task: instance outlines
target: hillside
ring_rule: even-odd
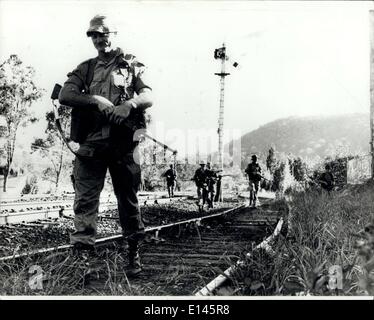
[[[369,152],[370,126],[368,114],[351,114],[347,115],[343,115],[324,117],[294,117],[277,120],[264,125],[255,130],[245,134],[241,138],[241,146],[243,155],[254,153],[263,154],[267,154],[269,148],[272,146],[279,152],[289,153],[305,158],[310,158],[332,156],[339,153],[360,154]],[[233,145],[231,141],[229,148]]]

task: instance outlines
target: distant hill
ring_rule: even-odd
[[[350,114],[348,115],[343,115],[323,117],[295,117],[280,119],[264,125],[255,130],[245,134],[241,138],[241,148],[244,155],[255,153],[266,155],[271,145],[279,152],[290,153],[296,156],[300,156],[304,158],[310,158],[332,156],[340,152],[349,153],[353,155],[357,154],[368,153],[369,151],[370,129],[369,114]],[[231,149],[233,142],[227,146]]]

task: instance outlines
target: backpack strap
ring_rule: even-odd
[[[88,60],[88,64],[87,69],[85,81],[85,93],[89,93],[89,88],[94,76],[94,71],[98,58],[97,60],[97,57]]]

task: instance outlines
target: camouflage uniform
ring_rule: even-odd
[[[197,192],[198,200],[199,205],[204,205],[206,200],[207,186],[207,170],[202,168],[198,168],[195,172],[193,179],[195,182],[197,188]]]
[[[208,197],[208,201],[209,207],[213,208],[214,197],[215,195],[215,185],[218,178],[217,173],[213,170],[209,168],[207,169],[206,170],[207,181]]]
[[[74,209],[75,215],[75,231],[71,235],[71,243],[93,245],[95,241],[96,231],[96,223],[99,205],[99,197],[104,185],[105,176],[108,168],[111,175],[114,191],[117,198],[120,222],[125,236],[131,235],[134,239],[143,234],[144,228],[139,209],[137,195],[141,180],[141,173],[140,166],[134,159],[137,143],[133,138],[134,132],[129,128],[112,125],[95,107],[87,113],[90,129],[85,139],[80,144],[74,167],[75,191]],[[64,85],[71,83],[79,87],[81,91],[87,91],[92,95],[99,95],[105,97],[115,105],[121,104],[121,99],[130,99],[143,88],[150,88],[144,81],[144,65],[138,62],[134,55],[124,54],[122,50],[117,47],[115,57],[106,63],[98,58],[94,67],[93,78],[90,84],[85,83],[87,76],[89,60],[82,63],[72,72],[68,74],[68,79]]]
[[[250,201],[250,205],[256,206],[257,195],[259,188],[259,183],[261,179],[261,167],[256,163],[251,162],[253,163],[249,163],[245,171],[248,176],[249,181]]]
[[[177,176],[176,171],[172,168],[171,168],[167,170],[164,175],[166,178],[167,187],[168,191],[169,197],[173,197],[174,195],[174,191],[176,178]]]

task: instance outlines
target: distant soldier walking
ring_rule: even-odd
[[[245,171],[248,177],[249,183],[250,201],[249,205],[253,207],[254,209],[256,206],[257,195],[259,188],[259,183],[261,179],[261,168],[257,162],[257,157],[256,155],[252,155],[251,159],[252,161],[248,165]]]
[[[145,128],[144,111],[153,104],[150,97],[151,89],[144,79],[145,66],[137,60],[135,56],[112,46],[113,36],[116,32],[108,24],[107,18],[102,15],[97,15],[91,20],[86,34],[92,41],[98,55],[94,58],[85,61],[69,74],[59,96],[60,103],[72,107],[72,118],[71,139],[80,144],[74,164],[75,194],[74,206],[75,220],[75,229],[70,238],[76,252],[83,256],[95,251],[95,241],[97,230],[97,219],[100,195],[103,188],[106,174],[108,169],[111,175],[114,191],[118,204],[119,218],[124,235],[128,241],[128,256],[129,260],[128,275],[135,275],[141,271],[141,265],[138,251],[139,247],[139,241],[144,237],[144,227],[140,214],[137,195],[141,180],[141,171],[140,166],[135,160],[135,151],[138,143],[134,137],[135,130]]]
[[[206,170],[207,182],[207,193],[208,191],[207,198],[209,208],[213,208],[214,199],[215,191],[215,185],[218,178],[216,171],[214,171],[211,167],[211,165],[208,161]]]
[[[174,197],[174,191],[176,183],[177,174],[172,164],[170,164],[170,168],[162,175],[166,178],[167,187],[169,198]]]
[[[205,203],[206,203],[207,199],[207,171],[205,167],[205,162],[202,161],[200,164],[200,168],[197,169],[192,179],[195,182],[197,189],[198,205],[200,210],[202,210]]]

